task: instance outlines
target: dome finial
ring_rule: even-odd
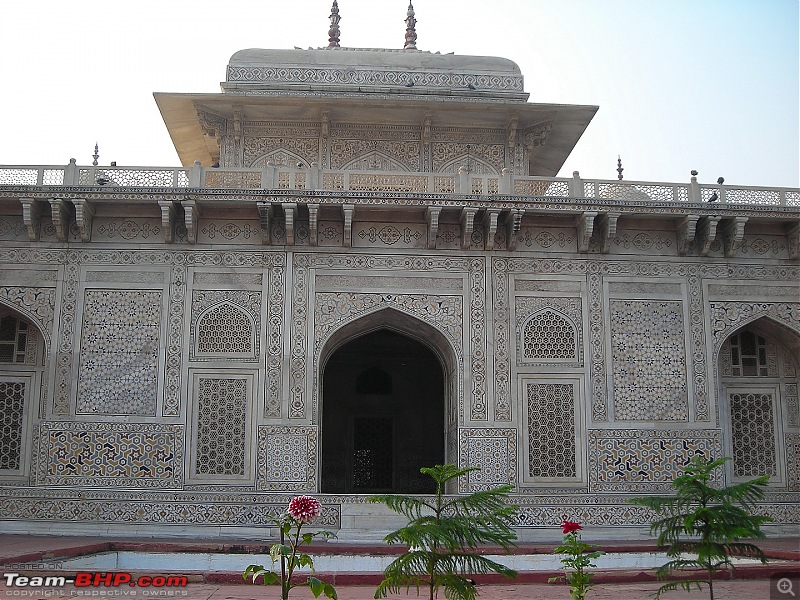
[[[407,26],[406,31],[404,49],[407,50],[417,50],[416,43],[417,36],[415,28],[416,24],[414,9],[411,1],[410,0],[407,12],[407,16],[405,20]]]
[[[622,173],[624,169],[623,170],[621,159],[619,155],[618,154],[617,168],[618,176],[618,180],[622,180],[624,178],[623,177]]]
[[[93,166],[98,166],[99,152],[98,144],[97,141],[94,148],[93,161]]]
[[[339,23],[341,19],[339,15],[339,10],[337,0],[333,0],[333,2],[330,16],[329,43],[328,48],[336,48],[340,47],[340,34]]]

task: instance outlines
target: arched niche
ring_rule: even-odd
[[[33,424],[43,410],[41,395],[45,389],[46,338],[36,322],[15,308],[0,304],[0,480],[20,480],[26,477],[30,458],[30,446]]]
[[[720,345],[716,360],[720,398],[720,420],[724,433],[724,454],[733,458],[728,467],[728,475],[734,482],[746,480],[763,475],[769,475],[772,486],[800,492],[800,474],[798,464],[800,460],[800,400],[798,396],[800,369],[797,358],[800,347],[800,334],[785,324],[763,315],[745,321],[727,334]]]
[[[326,493],[429,493],[434,491],[428,478],[419,473],[419,467],[445,462],[448,415],[456,403],[452,397],[457,387],[456,355],[446,337],[431,325],[394,309],[386,308],[360,318],[335,331],[324,345],[320,354],[320,386],[321,490]]]

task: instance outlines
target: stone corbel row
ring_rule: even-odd
[[[698,256],[707,256],[714,241],[719,233],[722,237],[724,253],[725,257],[732,257],[741,244],[744,234],[747,217],[734,217],[726,220],[716,216],[687,215],[678,222],[676,230],[677,234],[677,248],[679,256],[686,256],[693,241]]]
[[[588,253],[591,239],[595,237],[601,252],[607,254],[610,250],[610,244],[616,234],[618,220],[621,214],[617,212],[602,213],[594,211],[586,211],[577,217],[576,222],[578,250],[581,253]]]
[[[51,198],[49,202],[51,210],[51,216],[58,240],[63,242],[67,241],[74,211],[74,219],[79,231],[80,241],[87,242],[91,240],[92,224],[95,212],[94,206],[88,199],[74,199],[70,201],[62,198]],[[26,227],[30,241],[39,241],[42,212],[41,204],[32,198],[20,198],[23,221]]]
[[[505,227],[508,249],[513,250],[516,246],[516,235],[520,230],[524,209],[516,209],[509,211],[502,211],[498,209],[487,209],[479,225],[483,227],[484,249],[489,250],[494,249],[496,233],[501,226]],[[270,234],[275,217],[279,210],[283,213],[285,230],[285,245],[292,246],[296,241],[295,226],[299,212],[300,203],[274,202],[257,202],[262,236],[262,243],[269,246],[272,242]],[[472,207],[465,207],[461,209],[460,220],[462,232],[461,248],[466,249],[472,248],[472,238],[479,209]],[[435,249],[438,235],[440,215],[443,207],[433,205],[426,208],[425,217],[428,228],[426,248]],[[344,204],[340,206],[343,225],[343,247],[352,247],[352,226],[357,206],[350,204]],[[313,246],[317,244],[319,204],[304,204],[308,211],[309,219],[309,243]],[[187,215],[187,230],[190,227]],[[186,200],[183,207],[186,211]]]
[[[698,256],[707,256],[715,239],[720,234],[725,257],[733,257],[743,238],[748,217],[695,216],[685,215],[676,225],[678,255],[686,256],[692,244]],[[502,209],[490,208],[482,211],[475,207],[465,206],[461,209],[459,220],[461,227],[461,249],[470,249],[476,225],[483,228],[484,250],[495,248],[495,237],[500,227],[505,228],[507,250],[516,250],[517,236],[520,230],[524,209]],[[90,200],[78,198],[73,199],[51,198],[49,202],[53,224],[59,241],[67,241],[73,216],[81,241],[90,242],[95,206]],[[585,211],[576,218],[578,252],[587,253],[593,237],[602,253],[608,253],[617,230],[618,212]],[[158,199],[165,243],[174,243],[177,220],[182,216],[189,244],[196,244],[201,209],[195,199],[179,201]],[[272,224],[279,209],[283,214],[286,231],[285,244],[291,246],[295,244],[295,226],[301,204],[281,201],[276,197],[273,202],[256,202],[263,244],[270,245]],[[33,198],[20,198],[23,219],[30,241],[38,241],[44,204]],[[435,250],[442,207],[433,205],[427,208],[425,214],[428,229],[427,248]],[[343,247],[352,246],[352,226],[356,208],[353,204],[342,204],[341,209],[343,224]],[[786,231],[790,259],[800,259],[800,222],[787,224]],[[309,243],[314,247],[317,243],[319,204],[303,204],[309,214]]]

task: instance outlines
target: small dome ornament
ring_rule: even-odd
[[[411,1],[410,0],[407,12],[407,16],[405,20],[406,25],[407,25],[405,37],[404,50],[417,50],[416,44],[417,36],[416,29],[415,31],[416,22],[414,9]]]
[[[338,4],[337,0],[333,0],[333,2],[330,16],[329,40],[328,48],[340,48],[340,33],[339,24],[340,20]]]

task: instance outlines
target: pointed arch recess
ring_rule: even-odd
[[[710,307],[712,332],[714,344],[713,351],[716,358],[724,341],[734,333],[751,323],[763,318],[768,323],[774,323],[776,327],[782,328],[791,339],[790,332],[800,339],[800,303],[722,302],[711,302]]]
[[[343,170],[373,170],[363,166],[364,162],[372,159],[373,161],[378,160],[383,161],[388,168],[375,170],[411,172],[409,166],[403,163],[402,160],[385,152],[375,150],[363,154],[346,162],[341,168]]]
[[[798,385],[796,356],[800,353],[800,322],[797,310],[782,310],[777,315],[773,305],[754,303],[746,306],[756,309],[732,313],[739,318],[729,320],[724,328],[715,329],[713,354],[715,378],[720,401],[719,410],[724,432],[726,453],[731,453],[735,458],[736,450],[733,435],[733,417],[729,397],[732,393],[743,397],[750,396],[757,398],[761,395],[759,381],[765,381],[761,376],[726,376],[723,372],[723,351],[731,352],[728,341],[741,332],[748,330],[767,339],[767,344],[773,343],[777,346],[774,358],[778,364],[775,373],[766,376],[765,393],[773,389],[777,396],[773,405],[775,413],[770,419],[774,427],[774,448],[777,472],[776,483],[787,486],[789,490],[800,491],[800,434],[792,433],[792,429],[800,425],[800,411],[797,394]],[[734,471],[735,465],[727,465],[729,475],[737,476]],[[755,448],[748,447],[747,455],[755,454]],[[784,309],[791,304],[777,305]],[[779,418],[780,413],[789,418]]]
[[[25,294],[15,299],[0,297],[0,315],[6,311],[17,314],[36,327],[44,342],[44,355],[48,357],[51,344],[54,313],[52,303],[44,301],[39,291],[31,291],[32,297]],[[52,294],[52,290],[45,290]]]
[[[274,166],[289,168],[294,168],[298,166],[298,162],[304,168],[310,168],[310,164],[308,160],[300,155],[292,151],[282,147],[278,147],[263,154],[252,160],[248,168],[265,168],[270,160],[277,154],[285,154],[288,164],[278,164]]]
[[[314,371],[316,375],[313,393],[313,420],[317,422],[322,377],[326,363],[330,357],[339,347],[356,338],[380,329],[386,329],[409,337],[429,347],[439,359],[445,376],[446,388],[445,404],[449,413],[457,406],[461,415],[461,400],[463,396],[463,378],[462,374],[463,354],[460,343],[434,325],[425,321],[416,315],[402,310],[395,306],[380,306],[372,310],[360,313],[340,322],[325,338],[320,340],[315,354]],[[448,385],[451,380],[455,385]]]
[[[492,164],[472,155],[463,154],[442,164],[437,173],[458,173],[460,167],[470,164],[470,172],[477,175],[499,175],[498,169]]]

